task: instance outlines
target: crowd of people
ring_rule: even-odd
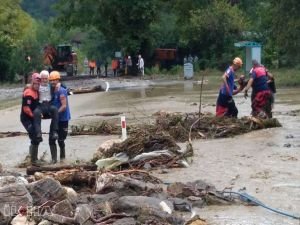
[[[133,60],[130,55],[126,55],[125,57],[114,57],[111,61],[112,76],[115,77],[119,76],[120,74],[127,75],[135,75],[137,72],[139,76],[144,76],[144,60],[141,55],[138,55],[136,61],[136,67],[134,67]],[[87,61],[86,65],[88,66],[89,70],[89,75],[93,76],[97,75],[98,79],[101,76],[107,77],[107,70],[108,64],[106,60],[103,62],[99,59],[96,60],[92,59],[88,61]],[[101,69],[103,63],[105,69],[103,75]],[[137,67],[137,71],[136,73],[136,69]],[[95,74],[95,70],[96,68],[96,72]]]
[[[64,162],[65,156],[65,141],[67,137],[69,120],[71,118],[68,100],[68,92],[65,86],[60,83],[61,77],[59,71],[52,71],[49,75],[49,71],[44,70],[39,73],[33,73],[31,77],[31,82],[25,86],[22,97],[22,102],[20,119],[29,136],[31,142],[29,150],[32,165],[38,166],[42,163],[38,160],[38,152],[39,144],[43,141],[41,127],[41,123],[42,119],[51,119],[51,123],[49,131],[49,144],[51,155],[51,163],[53,164],[57,163],[57,147],[56,140],[58,144],[60,152],[60,160]]]
[[[227,68],[222,77],[222,83],[217,100],[216,109],[216,116],[221,117],[225,116],[237,118],[238,110],[236,106],[234,100],[232,96],[244,91],[244,97],[247,98],[248,96],[248,90],[252,87],[251,102],[251,106],[252,110],[251,115],[262,118],[272,118],[272,110],[274,102],[274,96],[276,92],[275,83],[273,75],[261,64],[256,60],[252,60],[252,67],[249,74],[249,80],[242,74],[237,80],[235,72],[242,68],[243,63],[241,58],[237,57],[233,60],[232,65]]]

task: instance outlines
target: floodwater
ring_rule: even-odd
[[[193,140],[194,153],[193,162],[189,168],[179,169],[171,169],[165,174],[161,174],[159,170],[153,173],[166,182],[173,182],[178,181],[185,182],[200,179],[215,185],[218,190],[231,187],[234,192],[242,189],[268,206],[282,210],[300,216],[300,103],[300,89],[278,89],[274,111],[274,117],[278,118],[284,127],[257,131],[231,138],[212,140]],[[151,120],[150,115],[160,110],[172,112],[195,112],[199,111],[200,86],[197,82],[189,81],[171,83],[167,85],[164,83],[146,87],[69,96],[72,116],[71,124],[83,124],[105,119],[105,117],[84,115],[105,112],[123,112],[127,119],[127,124],[142,120],[146,122]],[[210,206],[200,209],[196,209],[197,213],[211,224],[248,225],[294,224],[299,225],[300,221],[271,212],[261,207],[249,206]],[[78,159],[83,160],[89,160],[98,147],[103,141],[118,137],[114,136],[69,136],[66,143],[67,147],[67,157],[70,162]],[[28,152],[29,141],[26,136],[0,139],[1,162],[5,168],[15,169],[15,165],[23,159]],[[24,131],[19,119],[20,105],[0,111],[0,131]],[[207,85],[203,85],[202,102],[201,112],[214,112],[218,90],[212,89]],[[250,99],[244,99],[242,93],[234,97],[241,117],[249,115],[250,111]],[[45,133],[44,140],[40,147],[40,152],[49,152],[47,142],[47,136]],[[44,132],[49,125],[49,121],[43,121]],[[49,153],[46,159],[50,159]],[[119,116],[113,117],[118,120]]]

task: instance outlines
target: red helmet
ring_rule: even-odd
[[[41,77],[39,73],[33,73],[31,77],[31,82],[34,83],[40,83],[41,81]]]

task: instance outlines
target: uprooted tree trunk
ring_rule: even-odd
[[[85,164],[81,165],[67,165],[43,166],[38,166],[40,167],[35,166],[31,166],[27,167],[26,171],[27,175],[34,175],[35,172],[52,172],[64,170],[75,169],[82,169],[88,171],[93,171],[97,170],[97,166],[96,165],[88,164]]]
[[[53,178],[61,183],[61,184],[66,185],[73,185],[84,186],[93,187],[95,184],[97,171],[87,171],[76,169],[73,169],[69,170],[65,170],[54,172],[43,172],[45,173],[40,172],[36,172],[33,177],[29,177],[28,179],[30,180],[34,179],[35,180],[40,180],[46,178]]]

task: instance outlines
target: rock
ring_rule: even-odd
[[[131,217],[127,217],[129,218],[123,218],[116,221],[111,225],[136,225],[137,223],[135,219]]]
[[[78,199],[78,195],[74,189],[69,187],[64,187],[65,191],[66,189],[67,198],[71,204],[76,204],[76,203]]]
[[[11,176],[1,176],[0,179],[0,187],[1,187],[11,184],[22,184],[27,185],[28,183],[28,182],[24,177],[18,176],[19,177]]]
[[[38,206],[39,206],[48,201],[60,202],[61,201],[67,198],[67,194],[66,190],[62,187],[60,183],[52,178],[46,178],[41,180],[28,184],[30,185],[27,185],[28,190],[31,195],[33,199],[33,205]]]
[[[173,204],[168,201],[161,201],[160,199],[151,197],[141,196],[123,196],[118,199],[114,204],[113,202],[112,208],[114,212],[120,212],[128,214],[132,216],[136,216],[141,218],[137,220],[142,223],[150,217],[154,217],[157,218],[163,222],[164,221],[170,222],[172,224],[176,224],[180,219],[172,215],[173,209]]]
[[[287,143],[283,145],[283,147],[290,148],[291,146],[291,144],[289,143]]]
[[[0,205],[0,223],[6,221],[12,217],[12,216],[17,214],[18,209],[22,206],[28,207],[32,206],[32,198],[29,193],[24,184],[12,184],[0,188],[0,200],[1,204]]]
[[[120,143],[124,140],[120,139],[110,139],[112,140],[108,140],[104,142],[99,146],[98,150],[94,153],[93,158],[94,161],[97,161],[98,159],[102,159],[105,154],[105,152],[109,150],[113,145],[113,144],[118,143]]]
[[[54,206],[52,210],[52,213],[59,214],[57,215],[62,215],[68,217],[73,217],[74,215],[74,210],[69,200],[64,200],[60,202],[55,205]]]
[[[41,217],[44,217],[42,218],[56,224],[57,222],[57,224],[72,225],[76,224],[75,220],[74,219],[74,218],[67,217],[60,215],[52,213],[48,214],[45,214]]]
[[[196,207],[201,208],[205,205],[206,205],[206,204],[203,198],[194,196],[190,196],[186,199],[191,203],[192,207]]]
[[[169,198],[168,200],[172,202],[175,210],[186,212],[190,212],[192,208],[191,204],[186,200],[179,198]]]
[[[90,205],[85,204],[83,205],[81,205],[76,208],[75,216],[74,218],[76,223],[81,225],[85,223],[90,218],[92,214],[92,209],[88,206]]]
[[[117,199],[118,197],[119,199],[119,195],[118,194],[114,192],[109,192],[111,193],[103,194],[95,194],[88,196],[88,200],[92,203],[97,204],[104,204],[106,202],[111,202]]]
[[[42,220],[38,225],[52,225],[52,223],[50,221],[46,220]]]

